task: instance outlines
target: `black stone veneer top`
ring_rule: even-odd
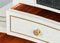
[[[37,0],[37,4],[40,4],[46,6],[53,8],[60,10],[60,0]]]

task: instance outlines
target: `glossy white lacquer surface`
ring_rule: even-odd
[[[34,41],[38,43],[40,42],[45,43],[47,42],[52,43],[60,43],[60,23],[47,19],[39,16],[33,15],[32,15],[28,13],[23,12],[10,9],[7,11],[7,31],[8,29],[7,33],[11,35],[18,36],[16,37],[21,37],[26,39]],[[34,30],[38,28],[40,31],[41,29],[41,34],[37,36],[36,37],[33,33],[33,29]],[[9,15],[8,16],[8,14],[9,14]],[[32,23],[32,21],[33,21],[33,22]],[[11,30],[10,31],[10,29],[11,29]],[[20,34],[21,33],[23,34]],[[24,34],[25,34],[25,35],[24,36]],[[30,36],[32,37],[29,37]],[[32,38],[33,37],[35,38]],[[42,42],[42,40],[43,40],[43,41]]]

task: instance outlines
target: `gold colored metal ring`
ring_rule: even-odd
[[[37,36],[42,32],[38,29],[35,29],[33,32],[34,35]]]

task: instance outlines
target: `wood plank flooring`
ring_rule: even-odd
[[[1,33],[0,31],[0,43],[36,43],[25,39],[20,38],[8,35],[5,33]]]
[[[35,15],[44,17],[55,21],[60,22],[60,14],[50,11],[43,9],[33,6],[20,3],[16,5],[17,6],[12,7],[12,9],[24,12],[34,14]]]

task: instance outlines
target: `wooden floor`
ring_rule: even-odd
[[[42,16],[42,17],[50,19],[55,21],[60,22],[60,14],[50,11],[40,8],[39,8],[35,6],[28,5],[26,4],[20,3],[16,5],[17,6],[12,7],[12,9],[24,12],[34,14],[32,15]]]
[[[1,33],[0,31],[0,43],[36,43],[31,41],[30,41],[20,38],[8,35],[4,33]]]

